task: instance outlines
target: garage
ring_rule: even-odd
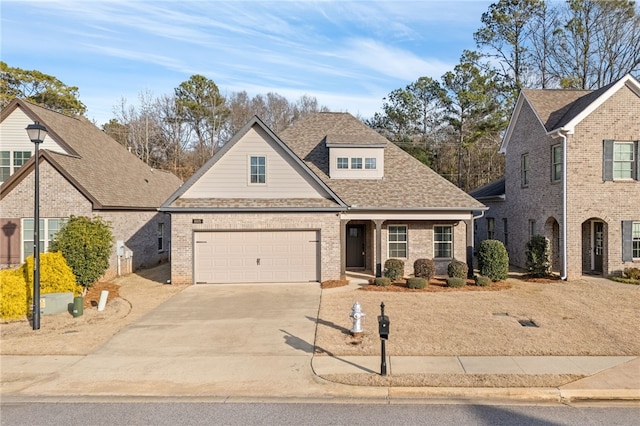
[[[319,230],[279,230],[277,231],[226,231],[194,232],[194,282],[198,284],[219,283],[249,283],[300,282],[319,281]]]

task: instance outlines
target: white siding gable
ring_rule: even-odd
[[[256,124],[220,158],[183,194],[180,198],[261,198],[265,199],[298,198],[328,198],[329,194],[292,158]],[[266,158],[266,184],[250,184],[249,165],[251,156],[262,156]]]
[[[31,156],[34,154],[35,146],[30,140],[25,129],[30,124],[34,122],[23,112],[21,108],[17,108],[0,123],[0,151],[8,151],[11,163],[13,160],[13,153],[18,151],[25,152],[29,152]],[[52,139],[50,135],[47,136],[39,147],[40,151],[44,149],[65,154],[69,154],[65,150]],[[11,175],[14,172],[13,167],[11,167]]]

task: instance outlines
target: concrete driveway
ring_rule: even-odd
[[[312,356],[315,335],[315,326],[320,300],[320,289],[317,283],[301,283],[297,284],[228,285],[195,285],[187,288],[115,336],[103,347],[96,352],[100,355],[119,356],[132,356],[142,354],[161,357],[244,355]]]
[[[232,285],[195,285],[187,288],[117,334],[102,347],[90,355],[69,360],[63,374],[51,381],[40,383],[25,390],[24,394],[47,395],[83,395],[106,396],[124,395],[153,396],[185,396],[227,399],[240,396],[244,398],[303,398],[333,395],[333,388],[343,387],[324,382],[313,374],[311,364],[315,334],[315,323],[319,307],[321,291],[317,283],[294,284]]]

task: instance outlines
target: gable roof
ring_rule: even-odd
[[[353,209],[424,210],[445,210],[449,209],[484,210],[485,206],[445,179],[353,116],[348,113],[336,113],[318,112],[305,117],[295,123],[280,134],[281,139],[304,161],[313,172]],[[329,149],[326,141],[336,140],[333,135],[349,135],[348,139],[337,139],[343,142],[347,140],[360,146],[385,144],[384,179],[330,179],[329,174]]]
[[[523,89],[519,96],[500,148],[501,153],[505,152],[512,134],[522,107],[525,101],[531,108],[548,135],[560,132],[572,133],[577,125],[621,88],[626,86],[640,96],[640,82],[628,73],[620,79],[595,91],[583,90],[577,90],[545,89],[541,90],[531,89]]]
[[[80,192],[92,202],[94,209],[156,209],[172,193],[181,185],[181,180],[171,173],[151,168],[121,145],[98,128],[84,117],[68,116],[20,99],[14,99],[0,114],[0,123],[17,108],[21,108],[28,117],[43,124],[47,128],[48,136],[68,151],[71,155],[40,149],[42,161],[48,161],[54,168],[68,179]],[[30,160],[2,184],[0,195],[3,198],[26,176],[31,172],[35,160],[33,155]]]
[[[285,210],[289,211],[299,209],[325,209],[338,211],[346,209],[346,205],[325,182],[318,178],[304,162],[276,135],[255,115],[241,130],[236,133],[232,139],[228,142],[176,191],[162,204],[161,211],[171,211],[175,208],[195,210],[214,208],[219,211],[240,209],[247,210]],[[219,161],[227,152],[243,138],[250,129],[255,126],[260,127],[286,154],[290,158],[301,167],[302,171],[321,187],[328,194],[330,198],[280,199],[249,199],[236,198],[232,199],[206,198],[186,199],[181,197]]]

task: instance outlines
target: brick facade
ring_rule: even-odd
[[[592,222],[603,222],[604,231],[602,275],[618,274],[627,266],[640,266],[640,261],[622,262],[622,220],[640,221],[640,181],[603,181],[603,141],[609,139],[621,141],[640,141],[640,96],[625,85],[576,125],[574,133],[567,135],[567,279],[573,279],[593,269],[592,251]],[[528,103],[524,101],[506,152],[505,201],[482,200],[490,208],[483,219],[477,221],[476,237],[478,241],[487,238],[487,218],[495,219],[495,238],[505,242],[504,218],[507,219],[508,240],[506,244],[512,265],[526,268],[526,243],[529,239],[531,227],[535,228],[534,233],[544,235],[552,242],[552,255],[555,271],[561,272],[562,222],[562,181],[551,182],[551,149],[563,140],[549,136]],[[530,165],[530,182],[525,188],[521,183],[521,157],[528,153]]]
[[[125,250],[131,252],[131,259],[121,259],[120,272],[125,273],[156,265],[168,258],[168,245],[162,252],[157,249],[157,235],[158,223],[164,223],[165,241],[169,239],[170,225],[170,216],[153,210],[140,211],[93,210],[92,203],[63,176],[46,161],[40,163],[40,218],[66,218],[73,216],[101,217],[111,224],[114,241],[114,247],[110,260],[110,265],[103,278],[110,279],[117,275],[118,265],[115,243],[120,239],[124,242]],[[2,219],[9,219],[18,226],[15,232],[21,233],[22,218],[33,219],[34,210],[34,181],[32,173],[18,183],[0,202]],[[0,267],[12,267],[16,264],[5,264]]]
[[[172,217],[171,238],[171,284],[193,284],[193,237],[194,231],[267,230],[318,230],[320,234],[320,280],[338,279],[340,275],[340,219],[335,213],[199,213],[173,213]],[[200,219],[202,223],[193,223],[193,219]]]

